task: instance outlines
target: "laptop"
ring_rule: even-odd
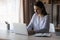
[[[28,35],[28,33],[26,25],[21,23],[14,23],[13,26],[14,26],[14,30],[16,34],[27,35]],[[52,35],[49,33],[37,33],[31,36],[40,37],[47,37]]]
[[[17,34],[26,35],[28,35],[26,24],[20,23],[13,23],[14,28],[14,32]]]

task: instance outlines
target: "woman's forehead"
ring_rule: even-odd
[[[42,9],[37,6],[34,6],[34,9]]]
[[[38,6],[34,6],[34,8],[40,8]]]

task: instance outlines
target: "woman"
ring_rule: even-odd
[[[35,3],[34,6],[34,12],[35,12],[27,28],[29,34],[40,33],[50,32],[49,31],[49,17],[45,9],[44,4],[40,1],[39,1]]]

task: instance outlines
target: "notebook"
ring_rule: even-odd
[[[51,35],[51,33],[37,33],[32,36],[39,37],[50,37]]]
[[[56,34],[55,32],[56,36],[60,36],[60,32],[56,32]]]

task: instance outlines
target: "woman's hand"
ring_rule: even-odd
[[[28,33],[30,35],[32,35],[36,33],[32,30],[29,30]]]

